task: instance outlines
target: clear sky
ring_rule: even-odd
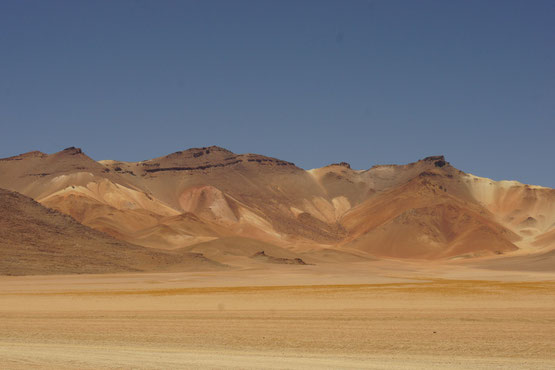
[[[219,145],[238,153],[255,152],[291,161],[304,168],[319,167],[333,162],[346,161],[359,170],[376,164],[407,163],[429,155],[444,154],[455,167],[478,175],[555,187],[555,1],[446,1],[259,1],[100,1],[50,1],[1,0],[0,5],[0,158],[36,149],[49,153],[71,146],[79,146],[94,159],[143,160],[192,147]]]

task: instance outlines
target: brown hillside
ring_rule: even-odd
[[[52,154],[33,152],[0,160],[0,185],[29,196],[46,206],[70,215],[85,225],[132,244],[168,250],[181,250],[185,247],[216,240],[254,240],[287,249],[308,252],[323,249],[384,258],[420,258],[431,259],[506,254],[517,249],[522,253],[542,253],[554,248],[553,227],[555,223],[555,190],[508,181],[494,181],[467,174],[455,168],[441,156],[432,156],[406,165],[378,165],[366,170],[356,170],[344,162],[312,170],[304,170],[287,161],[255,154],[236,154],[220,147],[212,146],[181,151],[142,162],[95,161],[75,147]]]
[[[0,189],[0,275],[54,274],[85,273],[103,273],[164,270],[173,271],[219,268],[220,265],[207,259],[201,255],[188,253],[167,253],[133,245],[118,240],[82,225],[70,217],[51,209],[46,208],[29,198],[17,193]]]

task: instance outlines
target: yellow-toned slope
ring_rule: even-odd
[[[524,242],[520,244],[524,247],[536,247],[555,248],[555,239],[553,235],[555,228],[555,189],[522,184],[515,181],[496,181],[471,175],[461,177],[478,202],[490,211],[498,222],[515,232],[523,237]]]
[[[477,256],[515,251],[517,247],[512,242],[518,240],[518,236],[501,226],[491,219],[491,214],[478,205],[461,199],[450,194],[449,184],[452,180],[441,171],[427,171],[402,186],[381,193],[371,198],[344,216],[342,223],[349,233],[344,242],[344,247],[362,250],[376,256],[400,258],[441,258],[457,256]]]

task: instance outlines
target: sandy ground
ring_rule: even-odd
[[[536,274],[493,272],[456,266],[375,263],[341,268],[278,266],[268,270],[251,270],[214,273],[197,273],[8,277],[0,277],[0,369],[50,368],[55,369],[154,369],[187,368],[287,369],[322,368],[429,369],[462,368],[467,369],[518,368],[540,369],[555,368],[555,274]]]

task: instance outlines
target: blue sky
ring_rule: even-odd
[[[78,146],[95,159],[143,160],[191,147],[219,145],[238,153],[255,152],[291,161],[304,168],[317,167],[344,160],[359,170],[378,164],[410,162],[429,155],[442,154],[459,169],[495,179],[509,179],[555,187],[555,1],[206,1],[1,1],[0,6],[0,158],[36,149],[51,153],[69,146]]]

